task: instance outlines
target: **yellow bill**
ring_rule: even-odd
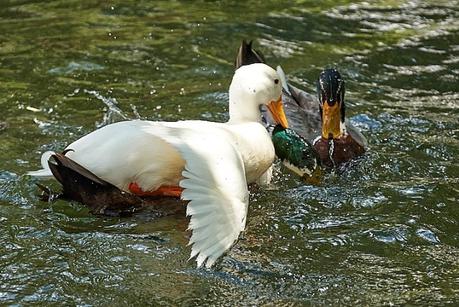
[[[322,116],[322,137],[327,139],[331,136],[333,138],[339,138],[341,135],[340,122],[341,118],[340,113],[340,103],[336,103],[332,106],[329,105],[327,101],[323,103]]]
[[[268,109],[272,115],[273,118],[276,123],[281,125],[284,128],[288,128],[288,122],[286,117],[285,114],[282,101],[282,97],[278,97],[280,98],[276,101],[272,101],[267,105]]]

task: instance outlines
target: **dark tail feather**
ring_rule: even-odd
[[[235,63],[236,70],[237,69],[243,65],[247,65],[255,63],[265,63],[265,59],[261,52],[258,51],[252,48],[252,42],[251,40],[248,44],[245,40],[243,40],[240,47],[239,48]]]
[[[63,186],[63,190],[60,198],[75,200],[87,205],[94,214],[104,214],[113,215],[113,211],[118,213],[115,215],[124,215],[132,213],[137,210],[142,208],[144,202],[139,196],[122,191],[115,186],[101,179],[74,161],[62,154],[58,153],[52,155],[48,163],[52,173],[55,177]]]

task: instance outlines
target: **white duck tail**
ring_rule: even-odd
[[[48,162],[49,158],[56,152],[51,151],[47,151],[42,154],[41,159],[41,164],[43,168],[39,170],[33,171],[28,172],[27,174],[31,176],[43,178],[50,178],[54,177],[49,167]]]

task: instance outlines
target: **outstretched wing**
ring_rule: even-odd
[[[184,189],[181,199],[190,201],[187,207],[187,215],[191,217],[188,229],[193,231],[190,241],[192,247],[191,258],[196,257],[198,268],[204,264],[210,268],[220,256],[233,245],[238,238],[240,232],[244,230],[248,204],[248,192],[243,161],[240,154],[222,132],[221,138],[214,133],[210,134],[193,129],[175,129],[170,127],[171,131],[161,137],[178,150],[186,162],[185,169],[182,174],[184,179],[180,181],[180,186]]]

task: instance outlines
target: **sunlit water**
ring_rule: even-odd
[[[459,303],[459,163],[459,10],[457,1],[374,1],[367,3],[340,1],[246,1],[241,3],[200,1],[187,2],[157,1],[59,1],[1,0],[0,11],[0,303],[63,303],[84,305],[161,303],[172,304],[321,304],[363,305],[398,304],[453,305]],[[200,119],[222,121],[227,118],[227,88],[233,72],[233,60],[240,40],[254,38],[272,65],[282,64],[292,83],[313,92],[317,73],[325,66],[337,66],[347,81],[347,114],[369,139],[370,152],[343,172],[321,174],[319,182],[305,183],[277,165],[275,184],[269,189],[259,189],[252,192],[247,229],[243,237],[212,270],[196,269],[189,257],[187,221],[182,215],[158,219],[147,212],[123,219],[94,217],[81,204],[65,202],[43,203],[36,196],[35,180],[23,174],[38,167],[40,152],[51,149],[59,150],[77,138],[109,122],[138,117],[156,120]]]

